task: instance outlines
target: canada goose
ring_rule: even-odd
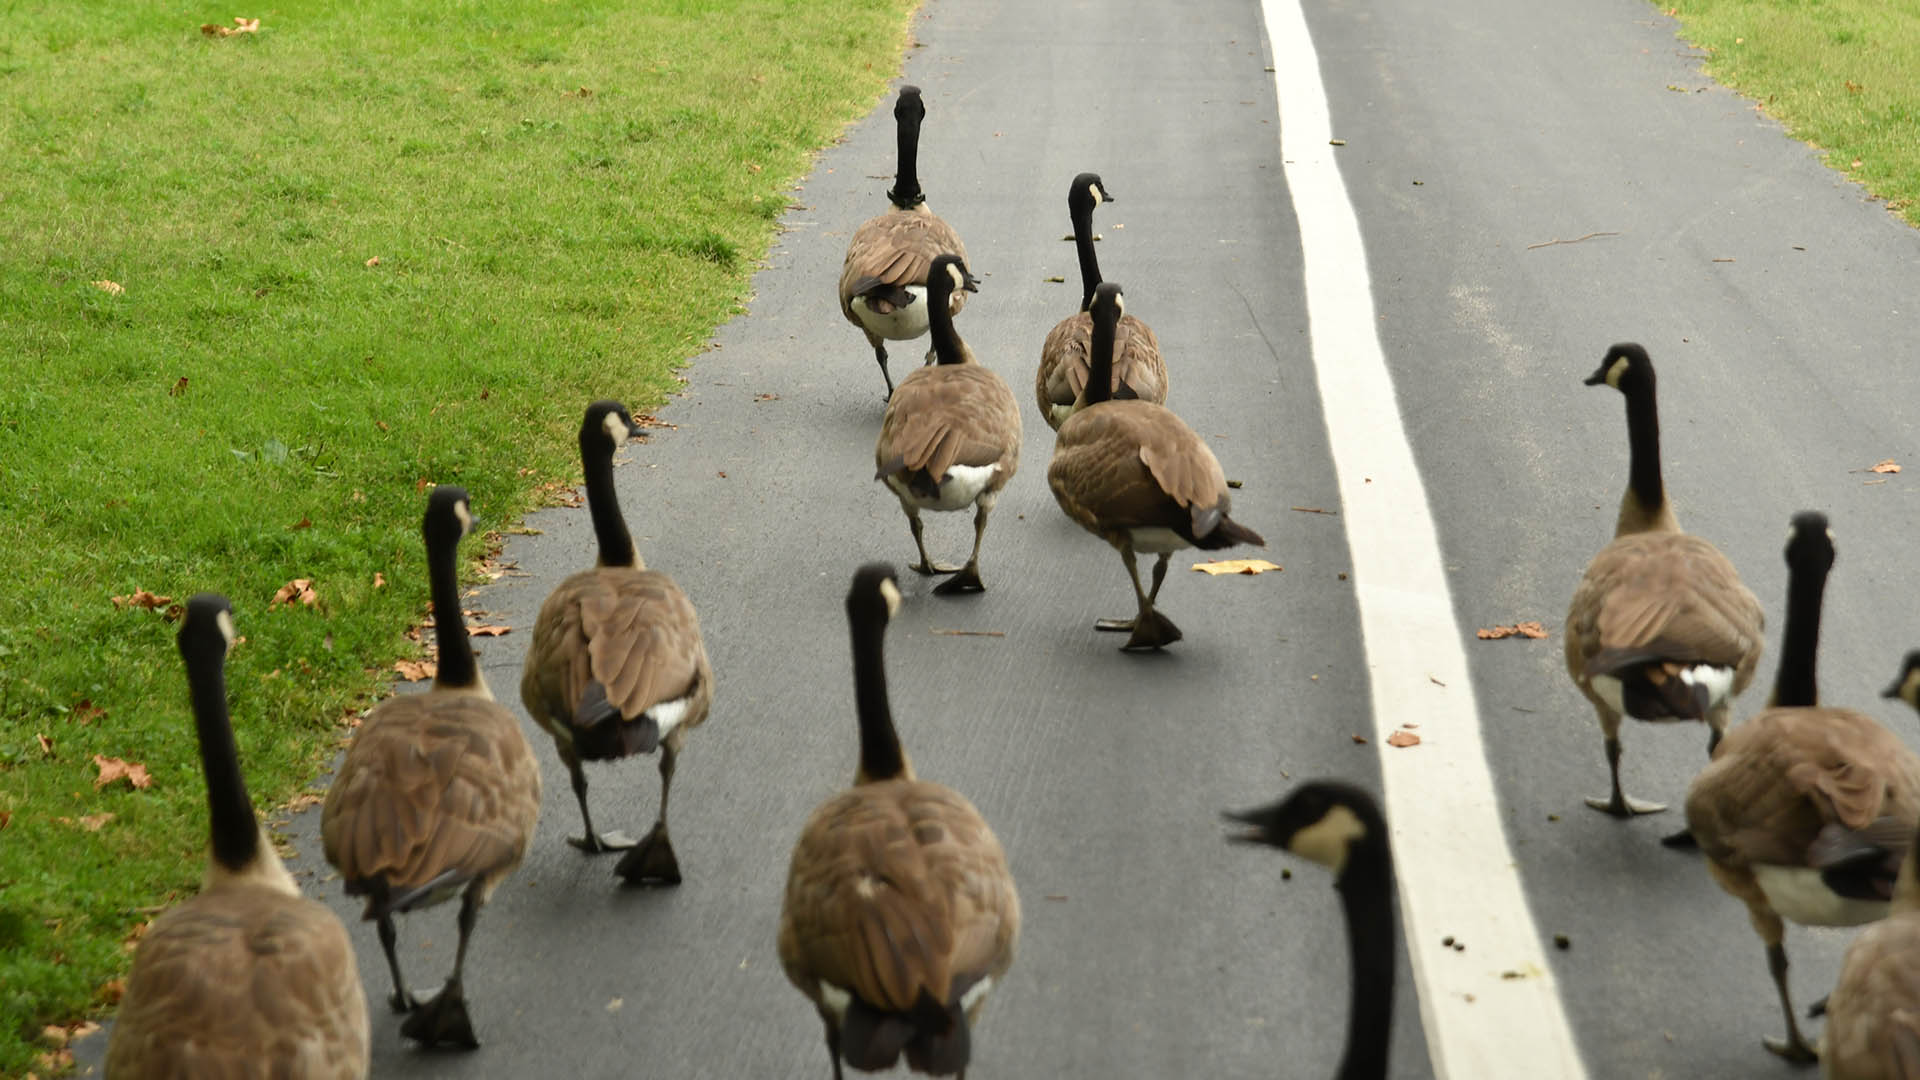
[[[1565,623],[1564,654],[1569,675],[1593,706],[1603,733],[1612,783],[1611,798],[1587,798],[1587,805],[1620,818],[1665,810],[1665,804],[1637,800],[1624,795],[1619,773],[1621,719],[1627,715],[1643,721],[1705,720],[1709,726],[1709,754],[1728,728],[1733,697],[1749,685],[1762,650],[1764,619],[1760,604],[1724,555],[1708,541],[1681,531],[1662,482],[1654,369],[1644,349],[1632,343],[1614,345],[1585,385],[1609,385],[1625,396],[1630,453],[1629,482],[1621,501],[1614,539],[1591,560],[1574,594]],[[1668,842],[1687,842],[1681,833]]]
[[[1767,1048],[1791,1061],[1812,1062],[1816,1055],[1798,1031],[1788,990],[1783,918],[1812,926],[1851,926],[1881,918],[1886,912],[1894,875],[1886,870],[1887,853],[1909,844],[1920,819],[1920,758],[1870,717],[1848,709],[1817,706],[1816,657],[1823,589],[1835,555],[1825,516],[1805,512],[1794,518],[1786,550],[1789,573],[1787,612],[1773,706],[1728,731],[1714,751],[1712,762],[1691,783],[1686,802],[1687,821],[1719,886],[1747,906],[1752,925],[1763,940],[1787,1025],[1786,1039],[1766,1039]]]
[[[1371,795],[1344,782],[1322,780],[1303,783],[1283,800],[1257,810],[1224,815],[1252,828],[1229,839],[1278,847],[1318,862],[1333,872],[1345,913],[1352,971],[1346,1047],[1335,1080],[1384,1080],[1387,1072],[1395,973],[1394,875],[1386,822]]]
[[[921,561],[909,568],[924,575],[956,573],[933,591],[942,595],[985,590],[978,573],[979,551],[989,516],[999,494],[1017,470],[1021,436],[1017,404],[1007,384],[992,371],[978,364],[957,334],[942,302],[946,294],[977,288],[961,257],[947,254],[934,259],[926,296],[932,309],[935,364],[917,369],[904,378],[887,405],[875,451],[877,478],[897,496],[908,519]],[[921,510],[956,511],[975,506],[974,543],[969,560],[963,568],[936,565],[925,550]]]
[[[599,546],[596,567],[569,576],[543,601],[523,671],[520,696],[530,714],[554,739],[559,756],[567,766],[582,815],[584,834],[568,841],[589,854],[631,848],[615,869],[627,881],[677,884],[682,880],[667,828],[667,800],[677,758],[689,732],[706,720],[712,700],[713,678],[694,607],[669,575],[644,568],[618,504],[613,471],[614,453],[637,429],[627,409],[616,401],[599,401],[589,406],[578,435],[590,511]],[[658,816],[652,830],[637,844],[622,833],[596,833],[588,807],[583,760],[610,760],[652,752],[659,747],[662,785]]]
[[[1134,619],[1096,621],[1096,630],[1132,632],[1123,649],[1158,648],[1181,639],[1179,628],[1153,607],[1172,552],[1190,546],[1212,551],[1243,543],[1265,546],[1263,537],[1229,518],[1230,498],[1223,470],[1206,444],[1174,412],[1147,400],[1109,400],[1115,328],[1124,312],[1121,286],[1107,281],[1096,288],[1090,311],[1092,319],[1091,369],[1085,392],[1087,405],[1061,425],[1048,472],[1049,488],[1067,516],[1118,549],[1132,579],[1139,611]],[[1157,553],[1150,592],[1140,589],[1135,551]]]
[[[339,919],[326,906],[303,897],[258,823],[242,775],[226,702],[224,661],[235,635],[226,597],[199,593],[188,602],[177,640],[186,667],[209,802],[212,852],[200,894],[156,918],[137,951],[107,1050],[106,1075],[118,1080],[213,1076],[270,1076],[314,1080],[355,1080],[370,1074],[369,1014],[351,943]]]
[[[1912,1080],[1920,1075],[1920,838],[1910,837],[1886,918],[1863,929],[1849,947],[1826,1008],[1827,1022],[1819,1051],[1825,1080]]]
[[[931,319],[926,298],[928,277],[933,260],[942,253],[954,253],[964,259],[967,252],[956,231],[928,209],[917,176],[917,152],[920,129],[926,110],[918,86],[902,85],[894,110],[899,161],[893,188],[887,193],[892,208],[860,225],[847,249],[837,291],[844,316],[867,334],[891,396],[894,386],[888,372],[885,340],[910,341],[929,332]],[[957,290],[948,298],[948,314],[958,314],[966,302],[965,293]]]
[[[1061,321],[1046,335],[1034,385],[1039,409],[1050,427],[1056,429],[1083,403],[1081,396],[1089,373],[1092,319],[1088,313],[1095,290],[1102,282],[1092,235],[1092,213],[1097,204],[1114,199],[1096,173],[1081,173],[1073,179],[1068,202],[1083,288],[1081,310]],[[1148,325],[1132,315],[1122,316],[1116,331],[1110,396],[1115,399],[1140,399],[1164,404],[1167,395],[1168,377],[1156,336]]]
[[[322,817],[323,851],[343,879],[346,895],[366,897],[363,919],[376,921],[395,989],[389,1000],[395,1011],[410,1012],[401,1034],[424,1044],[477,1047],[464,998],[463,972],[469,937],[483,904],[523,858],[538,817],[541,785],[537,762],[515,716],[495,702],[478,669],[461,612],[456,563],[458,544],[473,524],[465,489],[440,485],[430,494],[423,526],[438,647],[438,669],[429,691],[386,698],[365,716],[326,795]],[[455,968],[438,996],[422,1004],[407,990],[395,952],[394,915],[434,906],[460,895]]]
[[[821,804],[810,816],[792,853],[777,946],[786,977],[814,1004],[823,1022],[835,1080],[841,1080],[841,1059],[858,1070],[875,1071],[893,1066],[903,1052],[913,1072],[964,1077],[971,1053],[971,1036],[987,997],[1012,963],[1020,920],[1019,900],[1000,844],[972,804],[953,789],[916,778],[890,716],[883,653],[885,627],[902,600],[894,573],[881,563],[859,569],[846,600],[851,631],[860,752],[853,786]]]

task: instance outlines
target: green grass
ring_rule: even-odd
[[[577,475],[573,434],[588,399],[614,395],[643,410],[676,388],[674,371],[745,298],[748,276],[812,153],[877,101],[904,45],[911,0],[290,0],[260,12],[260,32],[213,40],[197,27],[233,13],[148,0],[0,2],[0,511],[0,988],[0,1075],[35,1067],[38,1031],[97,1009],[128,961],[121,943],[153,907],[190,894],[204,863],[204,795],[171,626],[159,612],[117,609],[109,598],[143,588],[179,599],[201,589],[228,593],[245,640],[229,661],[236,728],[257,803],[276,806],[311,782],[339,741],[342,717],[382,689],[426,600],[418,528],[425,483],[462,483],[497,526],[538,504],[540,484]],[[146,763],[151,789],[93,788],[95,753]],[[318,606],[269,608],[274,591],[292,578],[313,579]],[[95,833],[76,822],[104,812],[115,816]]]
[[[1912,223],[1920,225],[1920,78],[1920,0],[1676,0],[1659,0],[1659,7],[1678,15],[1684,38],[1709,51],[1708,71],[1717,79],[1755,99],[1795,135],[1825,151],[1827,164],[1858,180]]]

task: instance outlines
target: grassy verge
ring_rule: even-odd
[[[1658,6],[1679,18],[1684,38],[1709,51],[1708,71],[1720,81],[1752,97],[1798,137],[1825,151],[1828,164],[1858,180],[1912,223],[1920,226],[1920,82],[1912,74],[1920,69],[1920,0],[1658,0]]]
[[[127,939],[153,909],[191,892],[204,860],[204,799],[179,665],[164,612],[116,607],[110,597],[217,590],[232,596],[243,643],[229,661],[236,727],[257,802],[277,805],[310,781],[336,744],[343,715],[383,687],[425,600],[418,526],[425,483],[461,482],[497,524],[537,504],[543,484],[576,475],[572,434],[587,399],[616,395],[643,409],[675,387],[673,371],[745,297],[746,280],[811,153],[876,101],[904,43],[911,0],[282,0],[251,33],[207,37],[198,25],[232,13],[148,0],[9,3],[0,43],[0,383],[0,879],[0,1075],[35,1068],[42,1025],[67,1023],[112,998]],[[152,787],[95,786],[95,754],[144,763]],[[316,605],[270,605],[275,591],[295,577],[312,580]]]

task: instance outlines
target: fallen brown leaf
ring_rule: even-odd
[[[1367,744],[1369,740],[1365,736],[1358,734],[1353,734],[1351,737],[1354,743],[1363,745]]]
[[[100,1000],[104,1003],[110,1005],[117,1004],[125,992],[125,982],[123,978],[112,978],[102,985],[99,992]]]
[[[289,531],[296,531],[311,528],[313,524],[310,517],[304,517],[299,521],[287,527]]]
[[[95,783],[96,790],[121,779],[126,779],[134,789],[143,790],[152,787],[152,779],[144,764],[95,754],[92,760],[99,770]]]
[[[776,393],[756,393],[753,400],[757,402],[764,402],[768,401],[779,400],[780,395]]]
[[[116,607],[124,609],[131,607],[144,608],[150,610],[163,608],[172,602],[172,597],[154,594],[144,589],[137,589],[131,594],[111,598]]]
[[[477,624],[468,626],[469,637],[481,636],[492,637],[502,636],[512,631],[510,626],[493,624]]]
[[[382,572],[375,572],[373,579],[373,588],[383,588],[386,584],[386,580]]]
[[[78,818],[78,824],[82,826],[91,832],[98,832],[116,816],[113,812],[103,812]]]
[[[1388,745],[1399,748],[1418,746],[1421,742],[1421,736],[1405,731],[1395,731],[1387,737],[1386,741]]]
[[[1886,474],[1899,473],[1902,468],[1892,459],[1886,459],[1870,467],[1869,472]]]
[[[394,668],[405,681],[417,681],[433,678],[437,673],[437,665],[434,661],[401,659],[395,662]]]
[[[635,419],[636,426],[643,428],[663,428],[677,431],[678,425],[662,421],[650,414],[642,414]]]
[[[208,37],[223,38],[245,33],[257,33],[261,21],[257,18],[249,19],[237,16],[232,18],[236,25],[231,27],[218,24],[203,24],[200,31]]]
[[[1549,636],[1548,632],[1541,622],[1529,620],[1510,625],[1501,625],[1490,628],[1481,628],[1476,631],[1476,636],[1483,640],[1495,640],[1515,636],[1523,636],[1530,639],[1543,639]]]
[[[93,703],[90,699],[83,698],[72,706],[69,715],[71,719],[83,725],[106,716],[106,711]]]
[[[317,595],[312,587],[312,579],[294,579],[279,589],[270,602],[270,607],[297,602],[301,605],[311,607],[317,602]]]
[[[186,376],[181,376],[168,391],[169,396],[177,397],[183,395],[187,389],[189,381]]]
[[[12,815],[11,811],[0,811],[0,829],[5,829],[10,823]]]
[[[1192,570],[1203,572],[1216,576],[1230,574],[1256,575],[1265,572],[1283,570],[1282,566],[1263,559],[1237,559],[1200,562],[1193,565]]]
[[[43,756],[48,757],[54,756],[54,742],[50,737],[43,733],[37,733],[36,737]]]
[[[124,286],[110,280],[99,280],[90,282],[93,286],[108,294],[117,296],[124,294],[125,290]]]
[[[380,265],[382,260],[379,256],[375,255],[365,260],[364,266],[368,268],[376,267]]]

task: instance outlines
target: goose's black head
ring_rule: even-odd
[[[1920,711],[1920,650],[1914,650],[1909,652],[1905,658],[1900,675],[1883,693],[1885,698],[1901,700]]]
[[[893,113],[897,123],[917,125],[923,120],[926,112],[920,88],[911,84],[900,87]]]
[[[1612,346],[1596,371],[1584,380],[1585,385],[1608,385],[1631,397],[1638,392],[1653,390],[1655,379],[1653,365],[1645,349],[1638,344],[1623,343]]]
[[[588,406],[579,434],[579,439],[583,454],[595,451],[608,455],[627,441],[638,429],[624,404],[611,400],[600,400]]]
[[[1098,174],[1084,171],[1073,179],[1069,194],[1070,213],[1089,213],[1101,203],[1115,201],[1113,196],[1107,190]]]
[[[1791,572],[1808,574],[1824,578],[1834,564],[1836,553],[1834,538],[1826,515],[1815,511],[1805,511],[1795,515],[1791,520],[1785,552],[1785,560]]]
[[[1088,310],[1093,320],[1099,323],[1104,317],[1116,323],[1124,312],[1125,302],[1122,288],[1118,283],[1107,281],[1096,287]]]
[[[953,254],[943,254],[933,259],[928,272],[928,296],[944,299],[957,291],[977,292],[979,281],[970,274],[960,256]]]
[[[866,623],[884,626],[898,610],[902,599],[895,570],[886,563],[871,563],[860,567],[855,574],[846,599],[846,606],[850,620],[857,624]]]
[[[1385,844],[1386,824],[1372,796],[1362,789],[1340,781],[1318,780],[1303,783],[1282,800],[1256,810],[1225,813],[1227,820],[1250,827],[1229,836],[1232,841],[1278,847],[1324,865],[1339,879],[1345,875],[1351,853],[1362,845]]]
[[[435,487],[430,494],[423,524],[423,531],[429,551],[446,542],[450,536],[452,547],[472,529],[474,521],[466,488],[450,485],[443,485]]]
[[[177,645],[183,657],[190,660],[196,655],[203,654],[224,657],[235,639],[231,605],[225,596],[212,593],[201,593],[193,596],[187,603],[177,639]]]

